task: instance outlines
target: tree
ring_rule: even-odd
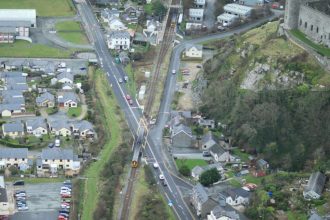
[[[187,177],[191,175],[191,172],[188,166],[186,165],[182,165],[179,169],[180,174],[182,174],[182,175]]]
[[[214,168],[209,170],[208,170],[202,173],[202,175],[200,177],[200,183],[205,186],[208,186],[220,180],[220,175],[216,168]]]
[[[152,3],[153,5],[152,7],[154,11],[154,15],[157,16],[164,16],[166,14],[166,10],[167,10],[165,6],[164,6],[160,0],[158,0]]]
[[[18,174],[19,172],[18,168],[15,166],[11,166],[10,165],[9,170],[12,176],[13,175],[14,176]]]

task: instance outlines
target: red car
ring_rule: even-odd
[[[61,215],[59,215],[58,218],[58,220],[67,220],[69,219]]]
[[[126,98],[127,100],[131,100],[130,94],[129,96],[127,93]]]
[[[71,194],[61,194],[61,198],[71,198]]]

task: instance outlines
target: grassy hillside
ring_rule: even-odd
[[[296,170],[318,168],[326,163],[325,153],[330,152],[328,144],[330,140],[330,117],[328,113],[330,109],[330,94],[328,90],[330,83],[329,73],[322,69],[318,64],[315,59],[298,47],[284,38],[277,36],[278,22],[272,22],[239,36],[222,41],[209,43],[217,48],[217,55],[203,66],[205,71],[204,77],[209,80],[208,88],[204,92],[202,99],[204,104],[199,108],[204,114],[228,125],[228,129],[224,132],[233,137],[234,144],[254,153],[260,154],[271,162],[271,167],[279,167],[289,170]],[[308,166],[312,161],[317,163],[312,166]]]

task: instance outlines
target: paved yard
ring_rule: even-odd
[[[46,220],[44,219],[50,220],[57,219],[58,210],[60,206],[60,194],[59,194],[62,183],[44,183],[40,184],[27,184],[21,187],[16,187],[15,190],[26,190],[27,194],[27,202],[29,209],[27,212],[19,212],[10,218],[12,220]]]

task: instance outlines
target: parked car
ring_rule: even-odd
[[[162,183],[165,188],[167,185],[167,183],[165,179]]]
[[[131,99],[128,101],[130,105],[133,105],[134,104],[132,99]]]
[[[126,82],[128,81],[128,76],[124,76],[125,83]]]
[[[121,78],[119,78],[118,81],[119,83],[123,83],[123,79]]]
[[[20,206],[16,209],[18,209],[18,211],[27,211],[28,210],[28,206]]]
[[[203,151],[202,155],[204,156],[202,157],[211,157],[211,155],[209,151]]]
[[[163,174],[160,174],[159,177],[160,180],[164,180],[165,178]]]
[[[16,181],[12,184],[15,186],[20,186],[24,185],[24,180],[19,180],[17,181]]]
[[[18,192],[20,193],[15,193],[15,197],[26,197],[26,193],[24,192]]]
[[[155,162],[154,164],[153,162],[153,167],[157,169],[158,167],[159,169],[159,166],[157,162]]]
[[[48,144],[49,149],[50,148],[52,148],[56,145],[53,143],[52,143]]]
[[[176,70],[174,68],[172,71],[173,76],[174,75],[176,74]]]

